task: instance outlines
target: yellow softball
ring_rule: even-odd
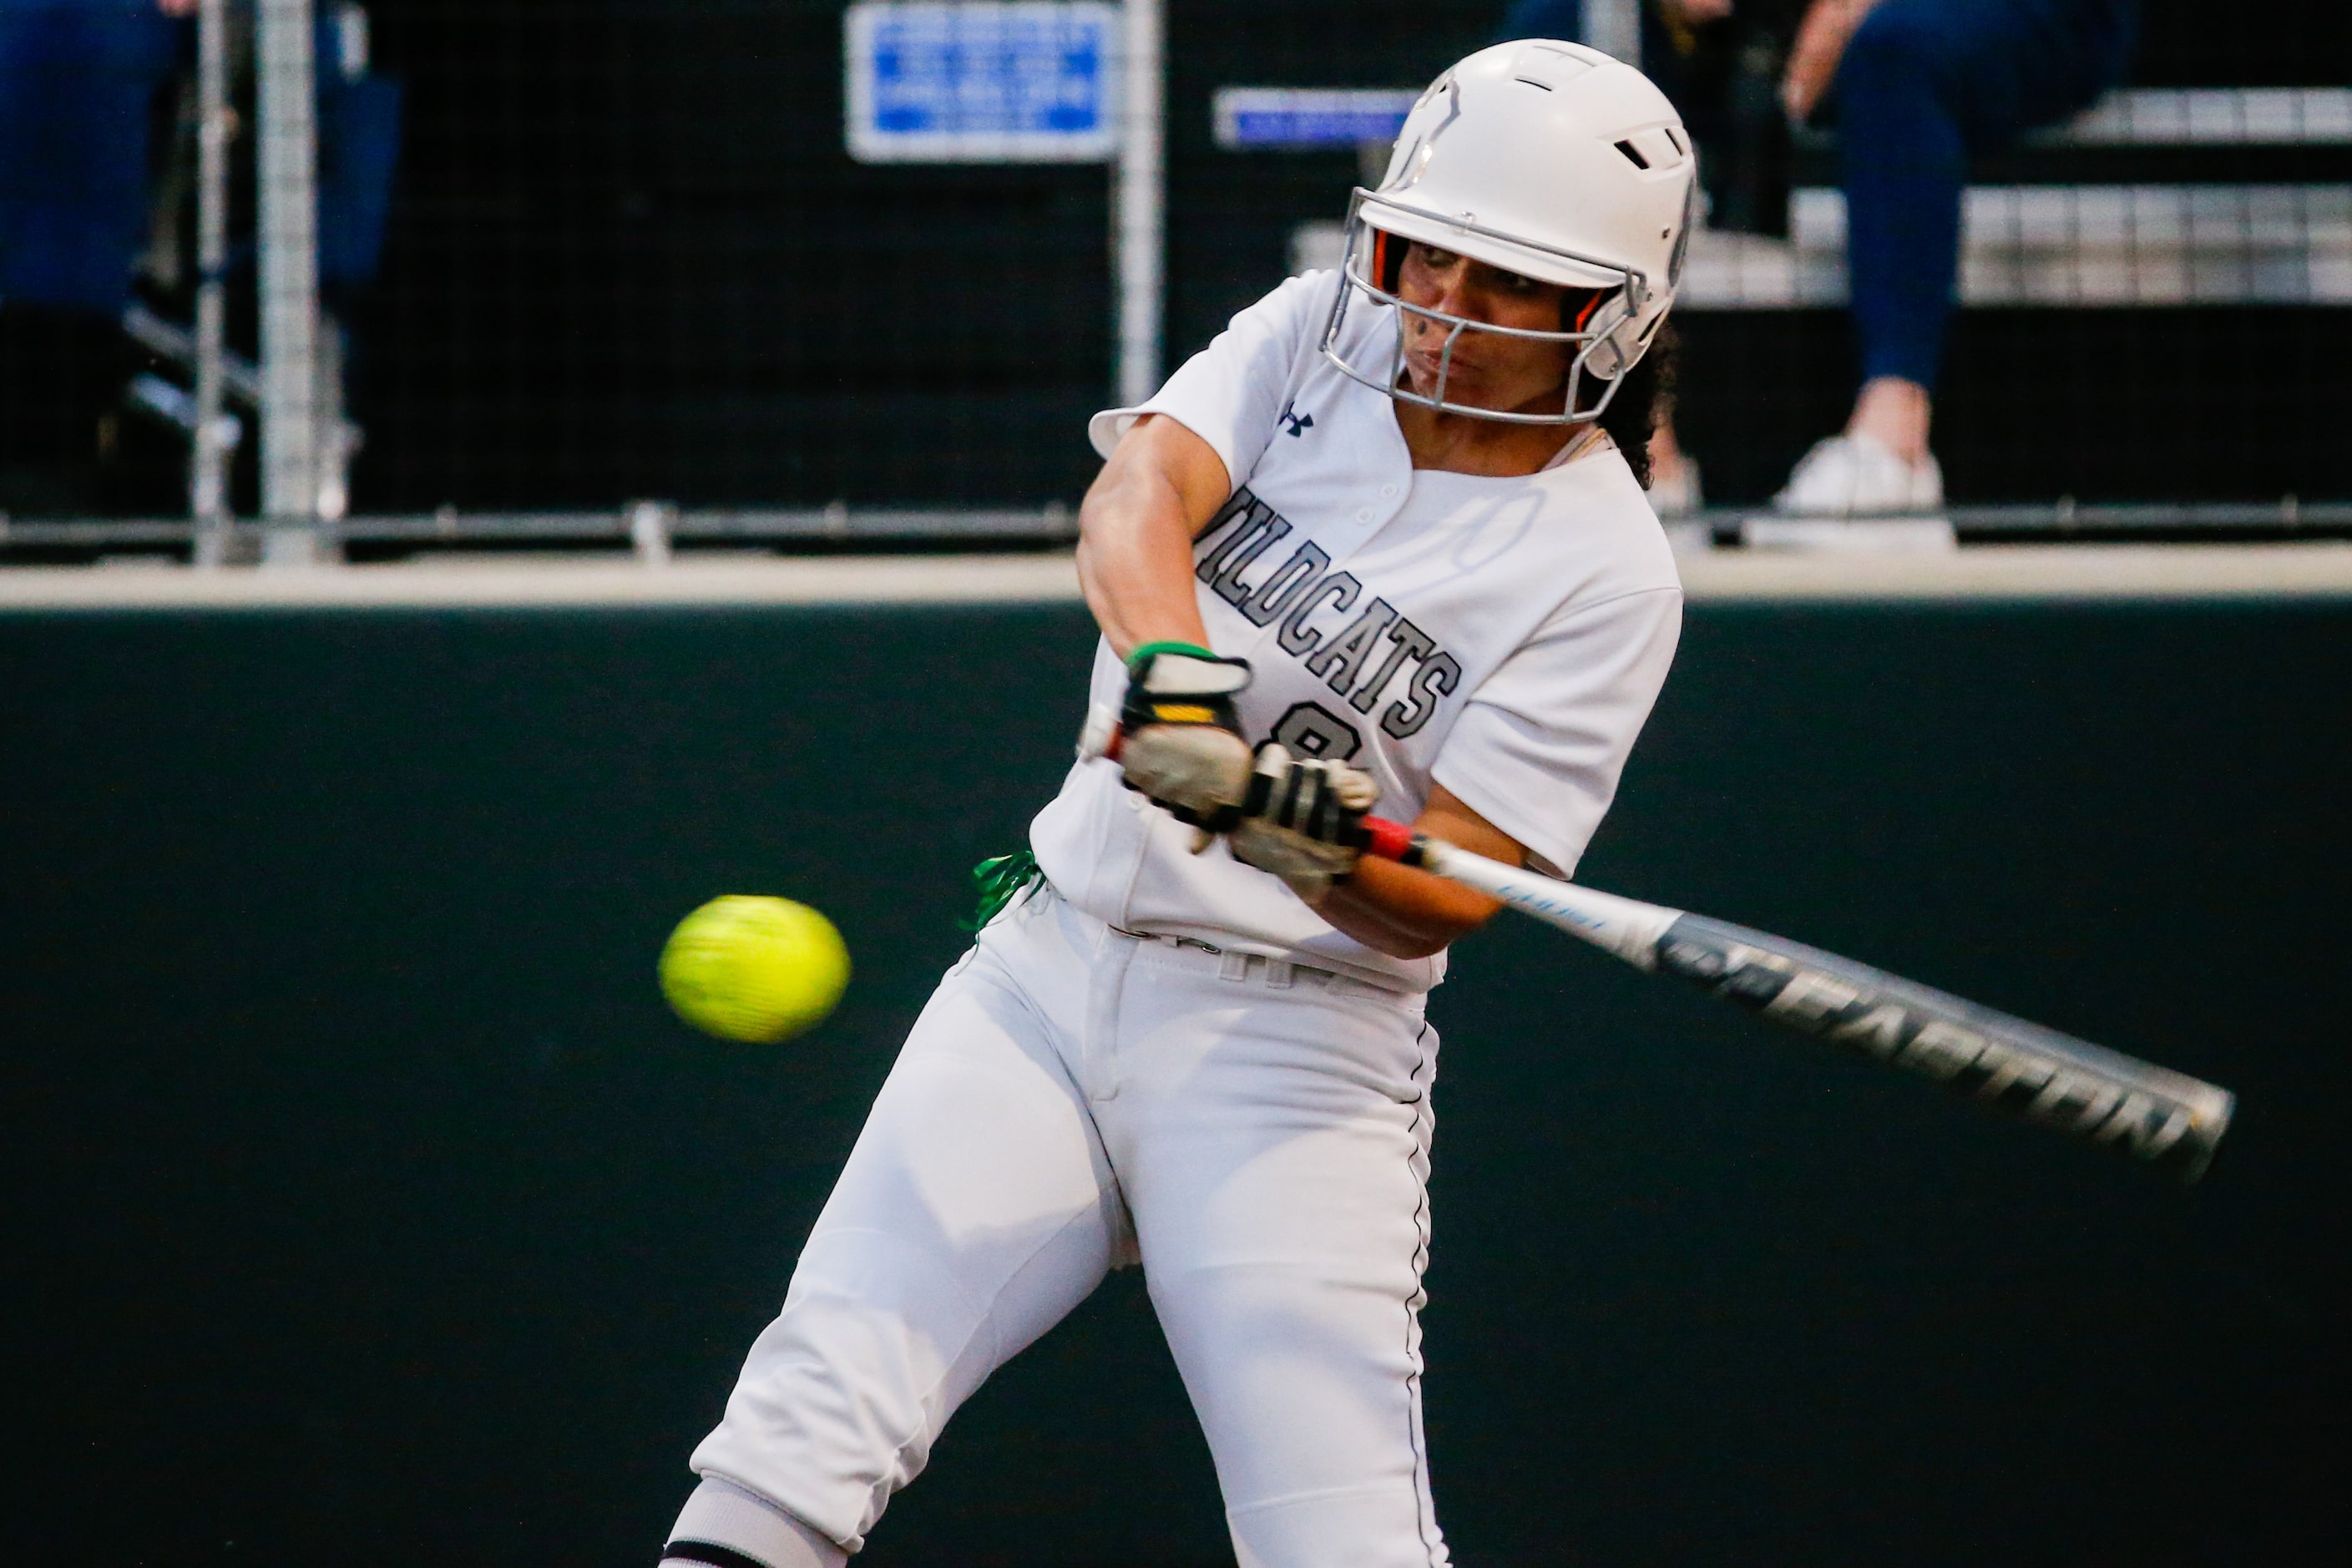
[[[805,905],[777,897],[732,895],[716,898],[687,915],[666,942],[657,968],[664,995],[682,1020],[716,1037],[742,1041],[772,1043],[790,1038],[823,1020],[833,1009],[850,980],[848,951],[837,929],[824,914]]]

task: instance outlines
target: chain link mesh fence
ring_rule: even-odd
[[[1094,470],[1082,421],[1109,395],[1114,353],[1110,181],[1101,164],[873,165],[845,151],[840,0],[376,0],[357,73],[322,34],[322,83],[394,83],[400,100],[390,141],[320,102],[321,274],[356,429],[351,508],[373,513],[614,508],[644,497],[691,507],[1031,507],[1076,501]],[[2330,132],[2326,94],[2294,97],[2312,135],[2200,137],[2157,89],[2219,89],[2242,121],[2254,89],[2341,89],[2328,8],[2307,0],[2225,20],[2192,0],[2147,0],[2130,77],[2149,123],[2074,142],[2029,142],[1977,160],[1969,257],[1937,409],[1936,442],[1955,501],[2352,497],[2352,446],[2338,434],[2352,331],[2352,125]],[[1212,104],[1230,86],[1411,89],[1503,28],[1505,5],[1391,0],[1178,0],[1168,7],[1166,346],[1171,366],[1302,260],[1364,173],[1359,147],[1238,151],[1218,144]],[[1838,426],[1855,381],[1853,337],[1837,298],[1835,147],[1732,112],[1738,69],[1698,70],[1687,115],[1708,121],[1717,219],[1787,234],[1714,236],[1682,311],[1682,423],[1717,502],[1761,500],[1811,441]],[[188,380],[89,300],[46,301],[20,276],[50,191],[0,157],[0,508],[16,515],[183,510],[186,436],[144,404]],[[192,314],[192,42],[148,0],[86,0],[121,26],[72,56],[114,106],[37,124],[23,95],[0,107],[0,137],[120,163],[127,138],[142,175],[114,213],[142,257],[125,303],[182,323]],[[55,68],[58,0],[0,3],[0,74]],[[231,277],[252,279],[250,135],[236,142]],[[248,358],[257,348],[250,287],[231,290],[230,346]],[[373,199],[382,242],[352,264],[351,203]],[[241,510],[260,499],[250,435],[235,470]],[[1748,0],[1756,27],[1793,9]],[[1647,47],[1680,47],[1654,14]],[[234,89],[250,115],[251,71]]]

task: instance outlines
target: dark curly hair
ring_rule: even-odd
[[[1618,447],[1640,485],[1648,489],[1653,479],[1649,447],[1650,437],[1671,409],[1677,369],[1677,341],[1671,322],[1660,326],[1644,355],[1627,374],[1598,422]]]
[[[1653,475],[1649,448],[1650,435],[1671,411],[1675,374],[1676,341],[1672,322],[1661,320],[1643,356],[1626,375],[1597,423],[1612,438],[1643,489],[1649,489]],[[1561,300],[1561,330],[1577,331],[1604,300],[1608,290],[1570,290]],[[1606,394],[1610,379],[1588,375],[1578,388],[1578,405],[1590,406]]]

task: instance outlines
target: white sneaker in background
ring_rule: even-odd
[[[1685,456],[1672,470],[1654,472],[1647,495],[1654,513],[1662,520],[1688,518],[1701,511],[1704,502],[1699,464]]]
[[[1786,487],[1774,497],[1774,509],[1784,514],[1814,517],[1842,517],[1931,511],[1944,504],[1940,468],[1931,453],[1916,464],[1907,461],[1868,435],[1852,434],[1831,437],[1816,443],[1795,468]]]

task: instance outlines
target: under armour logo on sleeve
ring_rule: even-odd
[[[1285,408],[1277,418],[1287,426],[1287,434],[1295,437],[1301,437],[1306,429],[1313,427],[1315,422],[1312,414],[1297,414],[1293,411],[1293,404],[1286,401]]]

